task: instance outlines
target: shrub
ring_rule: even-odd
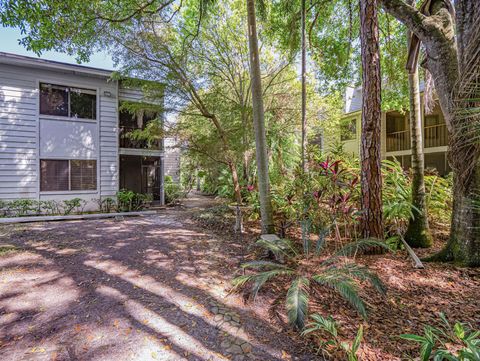
[[[129,190],[123,189],[117,192],[117,211],[124,212],[135,211],[143,209],[146,205],[152,201],[152,197],[151,195],[136,193]]]
[[[80,198],[74,198],[70,200],[65,200],[63,201],[64,209],[64,215],[68,215],[75,211],[75,213],[82,213],[85,206],[86,205],[86,201]]]
[[[303,251],[298,249],[295,244],[286,239],[272,240],[258,240],[256,244],[275,256],[276,262],[264,260],[258,260],[245,263],[241,266],[243,270],[254,270],[253,274],[246,274],[236,277],[233,282],[236,288],[251,284],[251,296],[254,301],[260,289],[271,279],[277,277],[288,280],[289,286],[287,291],[280,290],[285,298],[285,302],[289,323],[295,326],[299,329],[303,329],[308,310],[308,303],[311,287],[326,287],[332,289],[353,306],[362,317],[366,318],[367,314],[365,305],[358,292],[358,281],[368,281],[378,292],[385,293],[385,288],[380,279],[366,268],[358,265],[346,257],[354,255],[359,251],[375,246],[386,248],[384,243],[371,240],[362,240],[348,244],[333,255],[320,260],[313,273],[307,263],[309,253],[314,251],[317,256],[323,254],[326,232],[319,236],[314,248],[308,241],[303,246]]]
[[[53,215],[60,214],[62,213],[61,208],[61,206],[59,202],[52,200],[48,200],[46,201],[41,201],[40,207],[41,211],[42,214],[49,215]]]
[[[39,212],[39,202],[35,200],[31,199],[18,199],[13,201],[8,202],[8,213],[13,212],[13,216],[18,217],[36,214]]]
[[[185,192],[182,186],[178,183],[173,182],[173,181],[172,177],[166,175],[164,185],[165,203],[168,204],[172,204],[176,203],[179,199],[185,196]]]

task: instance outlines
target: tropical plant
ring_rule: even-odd
[[[117,211],[123,212],[127,212],[139,210],[143,209],[146,205],[152,201],[152,195],[146,194],[136,193],[130,190],[122,189],[116,193],[117,199]]]
[[[352,342],[348,342],[342,341],[338,334],[338,327],[335,320],[330,315],[327,319],[320,314],[316,313],[311,316],[312,321],[306,325],[306,329],[302,333],[303,337],[312,333],[319,334],[326,334],[326,338],[322,337],[318,334],[318,346],[317,353],[325,353],[329,358],[333,357],[332,353],[340,351],[346,355],[348,361],[357,361],[359,360],[357,355],[359,347],[363,337],[363,325],[359,326],[356,336]]]
[[[411,183],[409,178],[402,168],[398,161],[383,160],[382,164],[383,182],[383,208],[384,216],[387,232],[387,237],[405,233],[410,218],[415,217],[416,208],[412,205],[411,196]]]
[[[451,173],[448,177],[441,177],[437,175],[429,175],[425,176],[426,196],[426,201],[429,217],[431,222],[447,224],[450,222],[453,202],[452,192],[453,184],[453,177]]]
[[[240,266],[245,271],[253,269],[254,273],[244,274],[235,278],[233,282],[235,288],[243,287],[251,283],[251,296],[254,301],[259,291],[267,282],[274,278],[280,278],[289,282],[289,289],[280,291],[285,297],[285,302],[289,323],[295,326],[299,329],[303,329],[308,311],[308,301],[313,287],[326,287],[333,290],[352,305],[362,317],[367,318],[367,311],[364,303],[359,293],[359,282],[367,281],[379,292],[383,294],[387,291],[378,276],[366,268],[355,263],[350,257],[371,247],[376,246],[387,249],[385,243],[372,240],[361,240],[349,243],[332,255],[321,258],[325,250],[325,244],[327,233],[321,233],[314,245],[310,242],[305,243],[301,249],[292,241],[285,239],[272,240],[262,239],[258,240],[256,244],[274,256],[277,261],[263,260],[257,260],[245,263]],[[314,267],[309,263],[311,253],[319,258]]]
[[[399,335],[402,339],[419,343],[420,345],[420,360],[425,361],[432,359],[435,361],[449,360],[447,361],[480,361],[480,330],[473,331],[471,327],[465,323],[457,322],[452,326],[443,313],[439,314],[441,322],[440,328],[428,325],[424,325],[424,336],[413,334],[405,334]]]

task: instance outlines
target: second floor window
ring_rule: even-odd
[[[45,83],[40,83],[40,114],[45,115],[85,119],[96,119],[96,107],[97,99],[95,90],[71,87]]]

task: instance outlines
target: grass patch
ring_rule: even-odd
[[[14,253],[20,251],[20,249],[12,245],[4,244],[5,245],[0,245],[0,256],[2,256],[8,254]]]

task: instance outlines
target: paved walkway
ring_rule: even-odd
[[[194,225],[188,217],[193,208],[163,210],[159,215],[118,220],[98,220],[40,223],[0,229],[0,361],[37,360],[293,360],[314,360],[312,356],[291,356],[296,347],[289,338],[269,323],[266,315],[243,304],[239,296],[227,294],[233,270],[237,269],[246,246],[233,241],[219,239]],[[189,204],[198,209],[211,202],[206,198],[196,195]],[[2,245],[8,243],[19,250],[1,255]]]

